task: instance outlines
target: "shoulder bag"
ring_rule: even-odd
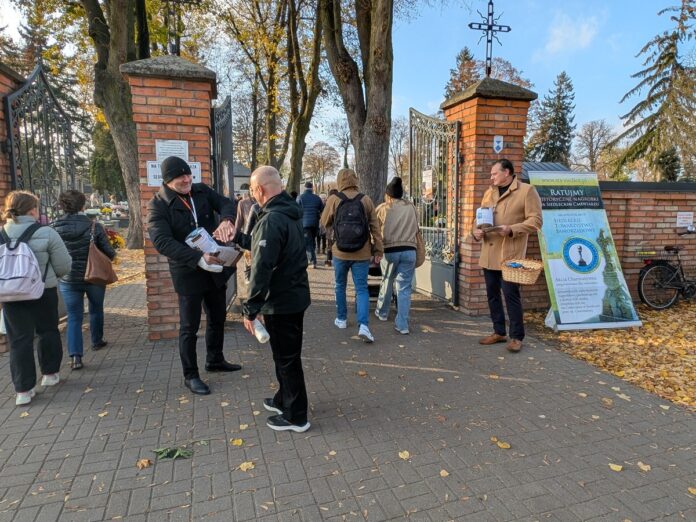
[[[87,262],[84,280],[89,283],[99,285],[107,285],[116,282],[118,278],[113,268],[111,261],[107,255],[100,251],[94,241],[96,221],[92,223],[90,234],[90,242]]]

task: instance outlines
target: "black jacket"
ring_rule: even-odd
[[[253,320],[257,314],[289,314],[304,311],[310,304],[310,295],[307,271],[307,259],[305,250],[301,207],[285,192],[281,192],[262,207],[256,224],[250,236],[237,232],[234,240],[244,248],[252,249],[252,263],[249,287],[249,295],[244,305],[244,316]]]
[[[159,192],[148,202],[148,231],[150,239],[158,252],[168,258],[174,289],[179,295],[195,295],[205,293],[215,288],[222,288],[235,270],[225,268],[222,273],[213,273],[202,270],[197,264],[203,254],[187,245],[185,239],[196,227],[192,211],[187,208],[179,195],[163,184]],[[236,214],[236,203],[218,193],[203,183],[192,184],[190,195],[193,199],[199,226],[205,228],[211,235],[219,224],[219,219],[228,219],[234,221]]]
[[[55,221],[51,225],[58,233],[65,244],[72,259],[71,271],[61,281],[76,283],[84,281],[90,242],[90,232],[92,221],[88,216],[79,214],[66,214]],[[101,224],[97,223],[95,227],[95,245],[112,260],[116,254],[109,241],[104,228]]]

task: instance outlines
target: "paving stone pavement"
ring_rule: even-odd
[[[389,322],[370,321],[377,340],[372,346],[359,342],[353,316],[346,331],[333,327],[334,312],[332,271],[322,268],[311,272],[313,304],[305,319],[304,363],[310,400],[312,429],[304,434],[275,433],[266,427],[262,399],[274,393],[274,374],[269,348],[256,342],[230,313],[225,342],[227,359],[244,364],[243,372],[204,375],[214,392],[208,397],[192,396],[183,386],[176,342],[149,342],[146,332],[143,283],[126,284],[107,291],[106,335],[110,346],[98,352],[86,352],[84,370],[72,372],[65,362],[58,387],[40,390],[29,408],[15,408],[7,354],[0,357],[0,521],[193,520],[213,521],[366,520],[579,521],[696,520],[696,499],[687,489],[696,486],[696,420],[693,414],[529,338],[521,354],[508,354],[502,345],[482,348],[475,340],[490,331],[488,320],[470,318],[420,296],[414,299],[411,336],[400,336]],[[193,458],[159,461],[140,471],[135,462],[146,457],[154,461],[154,448],[184,444],[193,450]],[[490,438],[510,443],[511,449],[501,449]],[[246,472],[238,468],[245,461],[256,466]],[[623,472],[611,471],[609,463],[623,465]],[[638,461],[651,465],[649,472],[640,471]],[[244,439],[240,447],[229,442],[236,438]],[[202,341],[198,352],[203,367]],[[610,408],[601,399],[612,399]]]

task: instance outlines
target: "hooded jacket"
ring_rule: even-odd
[[[252,320],[260,313],[269,315],[298,313],[306,310],[310,303],[310,296],[301,207],[284,191],[269,200],[261,209],[256,223],[250,236],[237,231],[234,241],[244,248],[252,248],[252,262],[248,297],[244,304],[244,316]]]
[[[92,220],[84,214],[66,214],[57,220],[51,225],[58,233],[65,244],[72,259],[72,267],[69,274],[63,276],[62,281],[70,283],[85,283],[84,279],[89,251]],[[109,242],[103,226],[97,222],[95,229],[94,241],[98,249],[113,260],[116,254]]]
[[[371,239],[366,242],[362,249],[355,252],[344,252],[339,250],[334,242],[331,253],[339,260],[364,261],[369,260],[374,255],[383,255],[382,234],[373,202],[366,194],[361,200],[368,218],[369,228]],[[343,192],[347,197],[352,199],[359,194],[357,176],[353,170],[345,168],[338,172],[337,183],[339,192]],[[333,225],[336,211],[342,200],[336,195],[330,195],[326,202],[320,221],[322,226],[328,229]]]

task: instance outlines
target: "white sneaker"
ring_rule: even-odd
[[[56,373],[52,374],[44,375],[42,379],[41,384],[43,386],[52,386],[56,385],[60,382],[60,378],[58,373]]]
[[[407,335],[410,333],[408,329],[400,329],[397,327],[393,328],[398,332],[403,335]]]
[[[337,318],[336,318],[334,322],[335,326],[339,328],[340,329],[346,329],[347,327],[347,320],[341,320]]]
[[[368,326],[360,324],[358,336],[366,343],[370,343],[374,342],[374,338],[369,329]]]
[[[20,406],[29,404],[35,395],[34,389],[27,392],[18,392],[16,396],[16,400],[15,402],[16,406]]]
[[[388,317],[384,317],[379,314],[377,310],[376,309],[374,314],[380,321],[385,322],[388,320]]]

